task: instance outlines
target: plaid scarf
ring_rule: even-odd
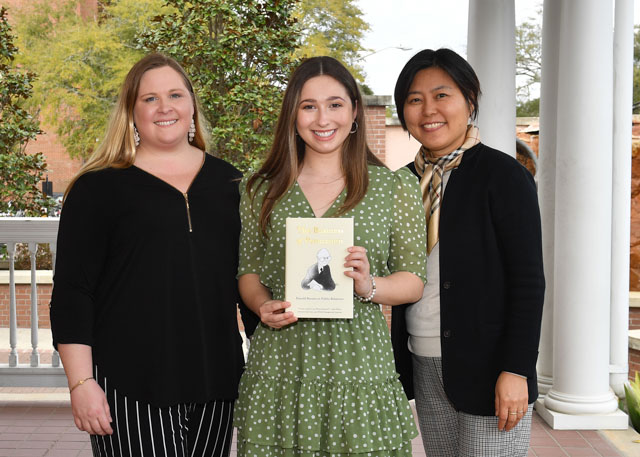
[[[463,153],[480,142],[479,133],[479,129],[472,125],[468,125],[465,140],[460,148],[445,156],[439,157],[433,157],[430,151],[426,147],[422,146],[415,159],[415,166],[418,173],[421,177],[420,182],[423,198],[423,204],[425,209],[427,224],[427,252],[430,254],[433,248],[437,243],[439,239],[439,217],[442,195],[444,190],[443,177],[446,172],[458,167],[462,159]]]

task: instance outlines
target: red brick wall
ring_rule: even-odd
[[[629,330],[631,330],[640,329],[640,308],[634,307],[630,307],[629,312]]]
[[[378,158],[384,162],[385,158],[386,140],[385,142],[386,106],[366,106],[365,111],[365,117],[367,124],[367,140],[369,147]]]
[[[391,326],[391,306],[387,305],[382,305],[382,311],[386,321],[389,328],[390,330]]]
[[[632,171],[631,194],[631,212],[630,217],[631,221],[630,234],[630,290],[635,291],[640,291],[640,137],[640,120],[638,124],[634,124],[634,137],[632,145]]]
[[[20,328],[30,328],[31,324],[31,286],[27,284],[18,284],[16,287],[16,298],[17,326]],[[49,305],[52,287],[49,283],[44,285],[39,285],[37,289],[38,299],[38,328],[50,328],[49,311]],[[9,328],[9,285],[4,284],[0,286],[0,327]]]
[[[629,348],[629,380],[635,380],[635,376],[636,372],[640,372],[640,351],[635,349]]]
[[[64,192],[70,181],[80,168],[82,164],[81,160],[69,158],[66,150],[59,141],[58,137],[54,132],[53,128],[41,125],[41,129],[46,132],[36,138],[36,140],[28,143],[26,153],[34,153],[41,152],[45,155],[48,169],[46,174],[48,178],[53,184],[53,192]]]

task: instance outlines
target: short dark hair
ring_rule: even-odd
[[[451,49],[441,48],[436,50],[426,49],[419,52],[409,60],[400,73],[395,87],[394,96],[398,117],[404,130],[407,130],[403,112],[406,99],[411,85],[417,73],[421,70],[433,67],[440,68],[450,76],[459,88],[471,109],[471,118],[476,120],[479,109],[478,101],[481,94],[480,85],[477,75],[469,63],[462,57]]]

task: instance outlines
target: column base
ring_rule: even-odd
[[[598,395],[584,395],[572,394],[558,391],[552,388],[545,397],[545,404],[548,409],[565,414],[573,415],[606,414],[614,412],[618,409],[618,402],[612,390],[608,388],[602,393]]]
[[[553,377],[549,376],[541,375],[539,372],[537,378],[538,384],[539,398],[544,398],[549,391],[553,385]]]
[[[538,414],[549,426],[555,430],[624,430],[628,429],[629,420],[627,415],[619,409],[611,413],[601,414],[566,414],[553,411],[545,407],[544,403],[545,399],[538,399],[535,404],[535,409]]]

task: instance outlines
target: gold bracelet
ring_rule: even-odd
[[[84,384],[86,381],[94,379],[94,377],[92,376],[78,381],[74,386],[70,388],[70,393],[71,393],[78,387]]]

